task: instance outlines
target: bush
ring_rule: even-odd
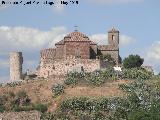
[[[76,72],[68,74],[67,79],[63,82],[67,85],[74,85],[74,86],[78,84],[80,82],[88,82],[88,83],[93,85],[95,86],[99,86],[106,82],[106,80],[116,80],[117,78],[117,76],[113,68],[112,67],[108,67],[108,68],[102,71],[96,71],[89,73],[78,73]]]
[[[19,105],[26,106],[24,105],[29,105],[31,101],[28,96],[26,92],[24,91],[19,91],[16,95],[16,99],[14,100],[14,104]]]
[[[140,68],[132,68],[130,69],[125,69],[121,70],[123,71],[123,78],[136,79],[140,79],[144,80],[148,79],[152,77],[152,74],[144,69]]]
[[[126,68],[132,68],[139,67],[143,64],[144,60],[143,58],[142,58],[138,55],[129,55],[128,57],[123,60],[123,66]]]
[[[25,111],[29,111],[33,110],[33,107],[31,106],[19,106],[15,105],[13,108],[13,111],[18,112]]]
[[[76,85],[78,82],[77,78],[73,77],[69,77],[63,82],[67,85]]]
[[[64,86],[59,84],[55,85],[54,85],[52,89],[52,93],[53,92],[55,96],[57,96],[63,93],[64,93]]]
[[[33,104],[33,109],[39,111],[43,113],[46,112],[48,108],[47,105],[39,103],[34,105]]]
[[[73,111],[77,110],[76,111],[78,110],[87,111],[89,110],[90,112],[93,111],[91,112],[96,111],[107,111],[109,110],[108,106],[109,102],[109,99],[107,98],[94,99],[90,99],[86,97],[78,97],[80,98],[76,98],[68,99],[62,102],[61,106],[60,107],[62,111],[68,111],[75,110]]]
[[[95,73],[91,74],[90,75],[86,80],[93,85],[98,86],[99,86],[105,82],[105,79],[99,74],[93,74]]]
[[[17,97],[22,98],[23,98],[27,97],[27,95],[26,91],[22,91],[24,90],[20,91],[17,93]]]
[[[16,81],[14,82],[8,83],[4,86],[14,87],[17,86],[21,86],[22,85],[22,81]]]

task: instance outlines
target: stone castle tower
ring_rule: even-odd
[[[10,55],[10,80],[12,81],[21,80],[22,78],[22,67],[23,61],[22,52],[11,52]]]

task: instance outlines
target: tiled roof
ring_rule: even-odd
[[[96,45],[98,44],[92,41],[89,43],[92,45]]]
[[[64,39],[64,41],[88,41],[89,42],[90,41],[88,37],[84,34],[80,32],[76,31],[74,32],[73,32],[67,35]]]
[[[104,51],[109,50],[107,51],[112,50],[118,50],[118,46],[114,45],[100,45],[99,44],[98,49]]]
[[[41,51],[41,57],[44,58],[54,58],[54,57],[56,54],[56,49],[51,48],[49,49],[45,49]]]
[[[55,45],[63,45],[65,41],[81,41],[90,42],[91,45],[96,45],[98,44],[94,42],[89,40],[89,38],[84,34],[80,32],[76,31],[74,32],[73,32],[64,37],[64,39],[56,43]]]

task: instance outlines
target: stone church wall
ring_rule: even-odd
[[[99,70],[100,68],[100,60],[96,59],[92,60],[93,59],[79,59],[71,58],[72,57],[65,59],[61,59],[48,62],[45,61],[45,62],[42,61],[40,65],[39,71],[38,72],[38,76],[41,77],[47,78],[52,75],[64,75],[70,72],[76,71],[78,72],[82,71],[87,72],[91,72],[95,70]]]

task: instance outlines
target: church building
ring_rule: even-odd
[[[74,32],[70,33],[67,35],[60,41],[56,43],[54,48],[45,49],[41,51],[40,62],[40,64],[38,70],[38,76],[46,78],[46,77],[51,76],[55,74],[56,75],[67,74],[67,73],[72,71],[83,70],[86,72],[91,72],[98,69],[101,69],[101,62],[97,57],[97,56],[110,54],[113,59],[114,59],[116,64],[118,64],[119,60],[119,31],[114,28],[109,31],[108,32],[108,45],[99,45],[91,40],[88,36],[76,30]]]

